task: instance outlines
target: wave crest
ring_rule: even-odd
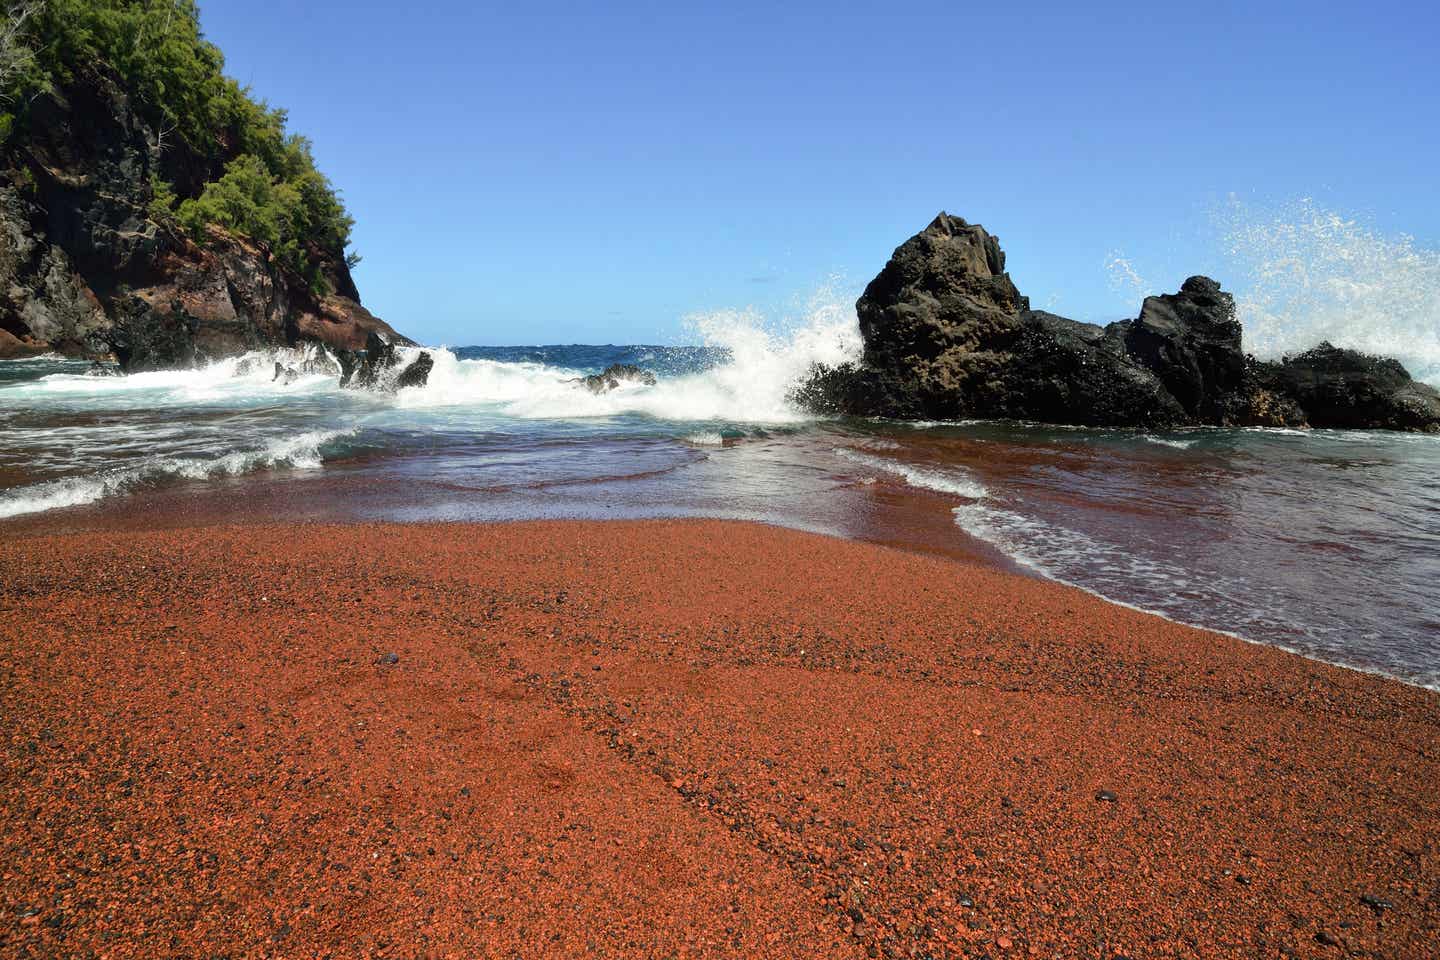
[[[238,451],[215,458],[163,458],[134,467],[117,468],[90,475],[60,479],[15,488],[0,494],[0,519],[92,503],[168,479],[198,480],[227,475],[238,475],[259,470],[286,467],[298,470],[320,469],[324,463],[324,446],[354,432],[333,430],[309,432],[273,441],[258,449]]]

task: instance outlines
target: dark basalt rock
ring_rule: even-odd
[[[1143,424],[1161,426],[1180,420],[1185,414],[1154,373],[1131,360],[1121,330],[1086,324],[1030,308],[1005,271],[1005,257],[997,239],[982,228],[942,212],[925,230],[897,248],[890,262],[868,286],[855,306],[865,347],[863,365],[819,371],[795,393],[797,401],[818,410],[906,419],[1006,418],[1097,425]]]
[[[405,367],[398,375],[395,380],[395,390],[413,387],[422,387],[427,384],[429,375],[434,365],[432,356],[427,352],[421,352],[418,357]]]
[[[1000,383],[1004,415],[1019,419],[1098,426],[1139,425],[1167,425],[1183,418],[1183,412],[1153,372],[1133,362],[1126,351],[1124,341],[1113,328],[1103,328],[1040,311],[1029,311],[1021,316],[1018,333],[1010,351],[1011,360]]]
[[[364,357],[360,362],[352,384],[358,388],[373,389],[380,385],[384,374],[399,362],[394,346],[373,330],[367,336]]]
[[[1147,297],[1137,320],[1119,329],[1128,355],[1156,375],[1190,420],[1220,423],[1232,418],[1226,406],[1242,388],[1245,370],[1241,325],[1235,318],[1234,298],[1221,290],[1219,282],[1198,276],[1187,279],[1178,294]]]
[[[1323,342],[1314,348],[1276,363],[1257,363],[1255,374],[1259,388],[1291,398],[1303,411],[1309,426],[1324,428],[1372,428],[1433,432],[1440,431],[1440,393],[1428,385],[1414,381],[1402,364],[1393,359],[1376,357]]]
[[[1029,307],[1028,299],[1020,295],[1005,270],[1005,257],[998,241],[981,227],[941,212],[926,229],[896,249],[890,261],[865,290],[856,305],[867,365],[879,370],[907,368],[928,390],[973,392],[995,368],[995,350],[1002,348],[1016,328],[1018,315]]]
[[[1146,298],[1138,318],[1099,327],[1032,309],[1010,280],[998,239],[979,226],[941,212],[924,231],[902,244],[855,304],[864,346],[863,363],[814,370],[791,399],[819,412],[912,419],[1004,418],[1092,426],[1168,427],[1182,425],[1341,426],[1440,431],[1440,400],[1433,388],[1413,382],[1400,364],[1326,346],[1275,365],[1245,356],[1233,298],[1209,277],[1190,277],[1178,293]]]
[[[351,385],[355,374],[363,360],[363,356],[355,351],[347,350],[342,350],[336,352],[336,359],[340,367],[340,378],[339,383],[341,387],[346,387]]]
[[[651,386],[658,383],[654,374],[633,364],[612,364],[600,373],[579,378],[571,381],[582,384],[593,393],[599,394],[615,389],[625,382],[633,382]]]
[[[372,330],[367,338],[365,350],[362,355],[351,351],[340,351],[337,356],[341,371],[340,386],[391,392],[408,387],[425,386],[433,366],[433,359],[428,352],[422,352],[412,361],[397,372],[400,358],[393,344]]]
[[[132,295],[116,302],[114,322],[107,334],[108,343],[122,370],[128,373],[193,366],[197,360],[195,337],[199,324],[197,319],[189,315],[177,300],[164,308],[157,308],[139,296]]]

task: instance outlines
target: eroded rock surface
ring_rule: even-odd
[[[1440,431],[1440,399],[1432,388],[1415,382],[1399,363],[1325,345],[1275,364],[1246,356],[1233,298],[1212,278],[1191,276],[1177,293],[1146,298],[1137,318],[1099,327],[1033,309],[1009,278],[999,241],[982,227],[942,212],[926,229],[901,245],[855,304],[865,350],[861,364],[817,370],[795,397],[815,410],[906,419],[1004,418],[1092,426],[1256,425],[1361,427]]]

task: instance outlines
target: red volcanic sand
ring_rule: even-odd
[[[950,561],[754,525],[678,521],[434,526],[249,527],[16,539],[0,547],[0,957],[567,957],[579,955],[797,957],[1436,957],[1440,943],[1440,696],[1141,615],[1074,590]]]

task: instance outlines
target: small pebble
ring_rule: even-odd
[[[1096,800],[1106,802],[1114,802],[1118,801],[1118,795],[1111,791],[1107,790],[1099,790],[1095,796]]]
[[[1365,894],[1360,897],[1361,903],[1369,907],[1377,913],[1382,913],[1387,910],[1394,908],[1394,904],[1389,900],[1370,894]]]
[[[378,661],[382,665],[396,665],[399,661],[398,653],[390,652],[381,656]]]

